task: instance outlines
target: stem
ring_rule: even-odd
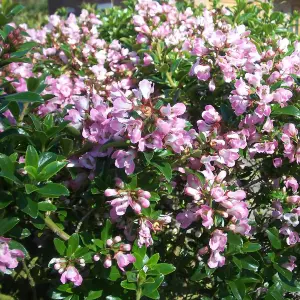
[[[22,122],[24,118],[27,111],[27,109],[29,105],[29,103],[24,103],[22,112],[21,113],[19,117],[19,122]]]
[[[170,73],[168,72],[166,72],[166,76],[171,86],[172,87],[176,88],[177,87],[172,78]]]
[[[140,287],[139,286],[136,292],[136,300],[140,300],[142,295],[142,291]]]
[[[33,278],[30,273],[30,271],[26,264],[25,260],[26,259],[22,260],[23,267],[28,279],[30,285],[32,290],[33,300],[37,300],[37,296],[35,286],[35,282]]]
[[[70,238],[70,236],[55,224],[49,216],[46,216],[44,219],[45,222],[48,228],[50,229],[57,235],[61,238],[66,241]]]
[[[88,211],[88,213],[84,215],[78,224],[76,228],[75,233],[78,233],[79,232],[82,225],[86,218],[88,218],[90,214],[94,211],[95,211],[96,208],[91,209],[93,210]]]

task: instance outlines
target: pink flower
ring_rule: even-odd
[[[131,254],[125,254],[121,251],[120,251],[115,254],[114,259],[116,259],[118,267],[124,272],[125,272],[124,267],[128,266],[130,263],[134,263],[136,261],[135,257]]]
[[[208,265],[210,268],[214,268],[221,267],[225,264],[225,257],[219,254],[221,253],[217,251],[213,251],[210,256],[210,257],[208,261]]]
[[[227,241],[227,234],[223,233],[223,231],[217,229],[217,230],[214,231],[211,238],[210,237],[209,245],[211,249],[211,250],[216,251],[220,251],[220,252],[224,251]]]
[[[115,159],[116,159],[115,164],[116,167],[119,168],[125,168],[125,173],[128,175],[132,174],[134,172],[135,166],[134,159],[136,155],[135,151],[133,150],[123,151],[125,150],[118,150],[114,152],[111,157]]]
[[[231,224],[229,225],[229,229],[233,231],[234,233],[238,233],[242,235],[246,235],[249,234],[250,230],[251,230],[251,226],[248,224],[248,220],[246,219],[242,219],[244,220],[240,220],[237,224]]]
[[[202,117],[207,124],[212,124],[217,123],[221,121],[221,116],[219,114],[212,105],[206,105],[205,107],[205,111],[202,113]]]
[[[287,201],[288,203],[297,204],[299,203],[300,205],[300,196],[296,195],[292,195],[294,196],[289,196],[287,197]]]
[[[73,266],[68,266],[67,268],[62,274],[60,279],[63,284],[64,284],[68,281],[69,281],[73,282],[75,286],[80,286],[82,283],[83,279],[81,275],[79,273],[77,269]]]
[[[228,192],[227,195],[229,198],[236,200],[244,200],[246,198],[246,194],[245,191],[242,190],[238,190],[234,192]]]
[[[296,137],[298,133],[298,129],[297,131],[296,126],[292,123],[288,123],[284,125],[282,132],[288,136],[289,137]]]
[[[150,227],[151,229],[152,225],[149,221],[143,222],[145,221],[141,221],[139,230],[138,231],[138,246],[141,247],[144,245],[147,247],[153,245],[153,240],[151,234]]]
[[[205,205],[201,205],[201,206],[200,210],[197,211],[197,215],[198,213],[202,219],[202,225],[207,228],[210,229],[212,227],[213,223],[212,214],[213,216],[213,211],[209,206]]]
[[[282,159],[280,158],[277,158],[273,159],[273,164],[275,168],[278,168],[282,166]]]
[[[1,237],[0,238],[0,271],[4,273],[9,273],[9,269],[13,269],[17,267],[18,266],[18,262],[17,258],[23,258],[25,257],[24,253],[20,250],[16,249],[11,250],[9,247],[8,242],[12,239]]]
[[[139,89],[144,99],[150,99],[150,94],[154,92],[154,88],[153,84],[149,81],[145,79],[146,80],[142,80],[139,84]]]
[[[186,106],[182,103],[178,103],[171,107],[169,103],[167,106],[162,106],[160,110],[160,111],[162,115],[169,118],[173,118],[181,115],[185,113],[186,109]]]
[[[233,216],[237,219],[240,220],[244,219],[248,217],[248,210],[247,205],[245,202],[234,200],[233,202],[232,200],[233,207],[227,210],[227,212],[228,214]]]
[[[285,184],[286,188],[290,188],[288,187],[292,188],[292,190],[295,194],[297,191],[299,186],[297,180],[293,177],[288,177],[286,181],[285,180]]]
[[[283,265],[281,266],[285,268],[291,272],[293,271],[295,267],[297,267],[296,263],[295,265],[296,257],[294,256],[289,256],[289,262],[283,264]]]
[[[176,220],[180,223],[180,227],[184,229],[185,229],[191,225],[192,223],[198,219],[198,217],[195,211],[187,209],[187,210],[183,211],[185,212],[180,213],[176,216]]]
[[[247,86],[247,84],[242,80],[244,79],[238,79],[235,84],[236,92],[238,95],[243,96],[247,96],[249,92],[249,86]]]

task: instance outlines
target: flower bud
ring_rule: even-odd
[[[204,247],[199,249],[198,251],[198,255],[200,255],[201,256],[206,254],[207,252],[208,254],[208,250],[209,250],[207,246]]]
[[[120,240],[122,240],[120,236],[116,236],[113,241],[115,242],[113,243],[118,243],[122,241]]]
[[[150,201],[148,199],[140,197],[139,200],[140,203],[143,208],[148,208],[150,205]]]
[[[110,257],[109,257],[105,259],[103,266],[106,268],[110,268],[112,265],[112,261]]]
[[[131,245],[129,244],[122,244],[120,248],[121,248],[122,251],[127,251],[127,252],[131,250]]]
[[[58,273],[61,274],[64,272],[64,268],[62,268],[58,270]]]
[[[104,193],[105,196],[108,197],[114,196],[118,195],[118,194],[117,190],[113,189],[106,189]]]
[[[93,256],[93,260],[96,262],[100,260],[100,256],[97,254]]]
[[[58,263],[57,262],[54,266],[55,271],[56,270],[59,270],[61,267],[62,266]]]
[[[85,262],[86,261],[82,258],[79,260],[80,264],[84,264]]]
[[[106,242],[106,245],[109,247],[111,247],[113,244],[114,243],[112,239],[108,239]]]

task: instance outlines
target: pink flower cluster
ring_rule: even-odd
[[[9,243],[11,239],[8,238],[0,237],[0,271],[5,274],[10,274],[12,269],[15,269],[18,265],[18,258],[23,258],[25,257],[24,253],[20,250],[16,249],[10,249],[8,242]]]

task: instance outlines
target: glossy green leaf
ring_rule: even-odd
[[[0,235],[3,236],[6,232],[10,231],[13,227],[19,223],[19,218],[13,217],[7,217],[9,218],[4,218],[0,219]]]
[[[176,269],[172,264],[162,263],[158,264],[155,265],[151,267],[156,270],[162,274],[165,275],[169,274],[175,271]]]
[[[38,168],[39,156],[36,150],[33,146],[28,146],[26,151],[25,162],[25,166],[28,167],[28,166],[32,167],[36,169]]]
[[[46,181],[58,173],[67,163],[68,162],[54,161],[45,166],[38,175],[38,180],[41,181]]]
[[[38,209],[41,211],[56,211],[57,209],[57,207],[51,203],[47,201],[41,201],[43,202],[39,202],[38,205]]]
[[[62,256],[64,256],[66,249],[66,247],[64,241],[60,240],[62,239],[54,238],[53,243],[54,241],[55,248],[58,253]]]
[[[151,164],[159,170],[164,176],[167,180],[168,181],[170,181],[172,177],[172,169],[170,164],[166,162],[160,162],[158,163],[151,161]]]
[[[137,285],[136,284],[132,282],[128,282],[127,280],[123,280],[121,283],[121,286],[125,289],[131,290],[135,290],[137,289]]]
[[[32,200],[30,196],[20,193],[19,194],[16,200],[17,205],[19,208],[19,209],[33,218],[37,218],[38,214],[38,203]]]
[[[276,249],[280,249],[282,248],[282,244],[281,239],[279,236],[279,232],[277,228],[274,227],[266,230],[267,234],[272,246]]]
[[[49,183],[45,185],[37,190],[38,193],[45,197],[52,197],[54,198],[62,196],[68,196],[69,194],[69,193],[68,189],[64,186],[60,184],[56,183]]]
[[[4,101],[8,101],[8,102],[12,101],[28,103],[33,102],[43,102],[43,99],[39,94],[31,92],[23,92],[19,93],[2,96],[0,96]]]

